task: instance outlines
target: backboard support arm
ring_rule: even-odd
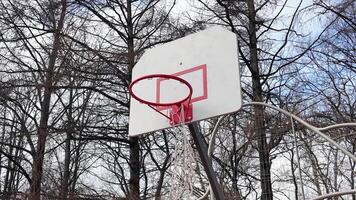
[[[331,126],[322,128],[318,128],[308,123],[297,116],[287,111],[269,104],[262,102],[250,102],[242,105],[242,107],[246,106],[257,105],[268,107],[278,111],[292,118],[310,130],[314,132],[323,138],[327,141],[333,146],[340,150],[341,151],[345,154],[349,156],[352,160],[356,162],[356,156],[352,153],[350,152],[325,134],[320,131],[323,130],[328,130],[333,128],[337,128],[347,126],[351,126],[355,127],[356,123],[348,123]]]
[[[204,140],[202,133],[196,122],[195,122],[188,124],[188,127],[199,154],[201,161],[209,180],[213,194],[216,200],[224,200],[224,196],[222,188],[220,184],[217,179],[215,172],[214,172],[212,167],[212,163],[208,156],[208,147]]]

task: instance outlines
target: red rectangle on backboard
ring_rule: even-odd
[[[202,94],[198,96],[194,96],[194,87],[193,89],[193,93],[192,97],[191,102],[192,103],[203,100],[208,98],[207,79],[207,68],[206,64],[202,64],[204,65],[201,65],[191,68],[172,74],[171,75],[179,77],[190,73],[197,72],[201,73],[202,77],[201,83],[203,88],[202,89]],[[161,85],[163,81],[167,80],[168,79],[160,78],[162,79],[157,79],[156,86],[156,102],[159,103],[160,103],[161,95]],[[156,107],[156,109],[160,111],[163,110],[167,109],[169,107],[162,106],[160,107]]]

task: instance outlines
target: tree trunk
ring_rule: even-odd
[[[68,133],[66,134],[65,147],[65,154],[64,163],[63,176],[61,186],[61,191],[60,195],[63,200],[68,198],[69,181],[70,175],[70,145],[71,147],[70,140],[70,133]]]
[[[130,170],[129,189],[130,187],[129,195],[129,199],[136,200],[140,199],[139,177],[140,173],[140,160],[139,149],[140,151],[139,144],[139,140],[136,136],[135,138],[131,138],[129,139],[130,145],[129,144],[130,160]],[[131,1],[127,1],[127,18],[128,40],[127,44],[128,48],[128,52],[129,70],[130,77],[131,79],[132,70],[134,66],[135,60],[134,44],[133,31],[132,15],[131,10]]]
[[[83,141],[78,140],[78,142],[76,145],[74,142],[73,146],[75,146],[75,150],[73,164],[74,168],[72,171],[72,178],[70,186],[69,195],[70,193],[70,198],[71,200],[71,195],[75,193],[76,186],[78,179],[80,175],[79,170],[80,166],[80,162],[81,150],[82,146],[84,146],[85,145],[81,142]],[[81,138],[80,134],[79,137],[80,138]]]
[[[352,159],[348,159],[351,161],[349,161],[351,166],[350,174],[351,184],[351,189],[355,189],[355,182],[356,172],[355,174],[356,170],[355,171],[356,167],[356,161],[355,163]],[[352,142],[353,140],[352,147],[352,153],[355,154],[356,150],[356,139],[351,139]],[[356,195],[354,194],[352,194],[352,200],[356,200]]]
[[[270,160],[270,151],[267,142],[266,134],[266,130],[264,124],[265,119],[264,114],[264,108],[261,106],[254,106],[254,114],[253,118],[254,120],[255,134],[258,141],[258,147],[260,168],[261,190],[262,188],[261,200],[272,200],[273,198],[271,182],[270,169],[271,165]],[[248,9],[250,40],[249,48],[250,52],[250,65],[252,77],[253,101],[258,101],[262,102],[263,100],[262,88],[258,63],[257,41],[256,32],[256,13],[254,4],[254,0],[247,0]]]
[[[70,161],[71,143],[70,138],[73,133],[73,118],[72,114],[73,110],[72,108],[73,96],[73,92],[72,85],[73,81],[71,79],[70,81],[70,92],[69,96],[68,115],[68,124],[65,142],[65,153],[64,164],[63,175],[61,185],[61,194],[60,192],[61,199],[67,199],[68,197],[69,182],[70,176]]]
[[[3,144],[5,141],[6,125],[7,124],[3,123],[1,136],[0,143],[0,149],[3,149],[4,144],[3,146]],[[3,116],[4,120],[6,117],[6,107],[4,107]],[[0,163],[3,163],[2,156],[1,152],[0,155]],[[2,181],[0,181],[0,193],[2,190]],[[0,174],[4,174],[2,172],[2,169],[4,168],[0,167]]]
[[[53,43],[52,48],[53,48],[49,58],[48,69],[47,67],[46,77],[44,85],[44,92],[43,99],[41,105],[41,115],[40,119],[39,128],[37,132],[37,144],[36,151],[33,158],[32,178],[32,182],[30,186],[30,200],[40,200],[41,194],[41,184],[43,169],[43,165],[45,149],[46,140],[48,133],[48,123],[50,107],[54,70],[60,47],[60,33],[62,29],[64,24],[64,20],[66,9],[66,0],[61,0],[61,14],[59,19],[58,24],[54,31]]]
[[[71,153],[70,155],[71,149],[71,143],[70,138],[71,140],[71,134],[73,134],[73,129],[74,131],[73,124],[74,126],[73,117],[73,90],[72,88],[73,84],[73,80],[69,80],[70,87],[68,111],[68,124],[65,142],[65,153],[64,164],[63,175],[61,185],[61,194],[60,192],[61,199],[67,199],[68,197],[69,184],[70,174],[70,159]]]
[[[13,161],[9,160],[7,162],[7,168],[4,180],[4,186],[3,191],[5,198],[8,198],[10,195],[11,189],[11,183],[12,181],[10,177],[12,172],[11,171],[12,166],[12,162]],[[17,140],[13,138],[16,136],[12,133],[10,133],[10,136],[8,140],[9,141],[9,145],[10,144],[16,145],[13,143],[13,139],[15,141]],[[15,155],[13,154],[14,148],[12,146],[10,146],[8,152],[9,155]],[[13,132],[14,123],[11,127],[11,132]]]
[[[130,187],[129,198],[131,200],[137,200],[140,198],[139,183],[139,174],[140,170],[139,159],[139,145],[138,138],[136,137],[132,138],[130,138],[130,170],[129,189]]]

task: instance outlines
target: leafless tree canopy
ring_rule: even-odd
[[[146,50],[211,26],[220,25],[236,34],[239,42],[239,54],[243,102],[255,101],[268,103],[288,111],[318,127],[323,127],[343,123],[356,123],[356,37],[355,0],[316,0],[312,1],[294,0],[198,0],[189,1],[173,0],[0,0],[0,199],[105,199],[109,200],[130,199],[166,199],[170,188],[172,158],[177,130],[168,129],[137,138],[128,138],[129,100],[128,86],[131,80],[132,69]],[[227,199],[260,199],[264,200],[281,199],[308,199],[328,193],[355,189],[356,162],[312,132],[283,114],[261,106],[252,106],[225,117],[218,130],[212,162]],[[356,153],[356,126],[324,130],[327,135],[352,153]],[[197,156],[196,163],[194,189],[194,198],[198,198],[209,190],[208,180]],[[211,132],[218,119],[213,118],[199,123],[207,143],[211,138]],[[342,198],[356,200],[356,194]]]

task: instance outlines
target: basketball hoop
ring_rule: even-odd
[[[183,79],[173,75],[163,74],[153,74],[144,76],[143,76],[134,80],[129,86],[129,92],[132,96],[134,98],[138,101],[142,103],[147,105],[165,117],[168,118],[171,125],[175,125],[191,121],[193,117],[192,114],[192,105],[191,100],[193,89],[191,85],[187,81]],[[168,80],[172,79],[185,85],[189,90],[188,95],[184,98],[180,100],[172,102],[165,102],[163,103],[145,100],[134,93],[133,88],[137,83],[143,80],[147,79],[151,79],[156,78],[160,80]],[[162,112],[160,108],[167,108],[171,110],[168,115]]]

